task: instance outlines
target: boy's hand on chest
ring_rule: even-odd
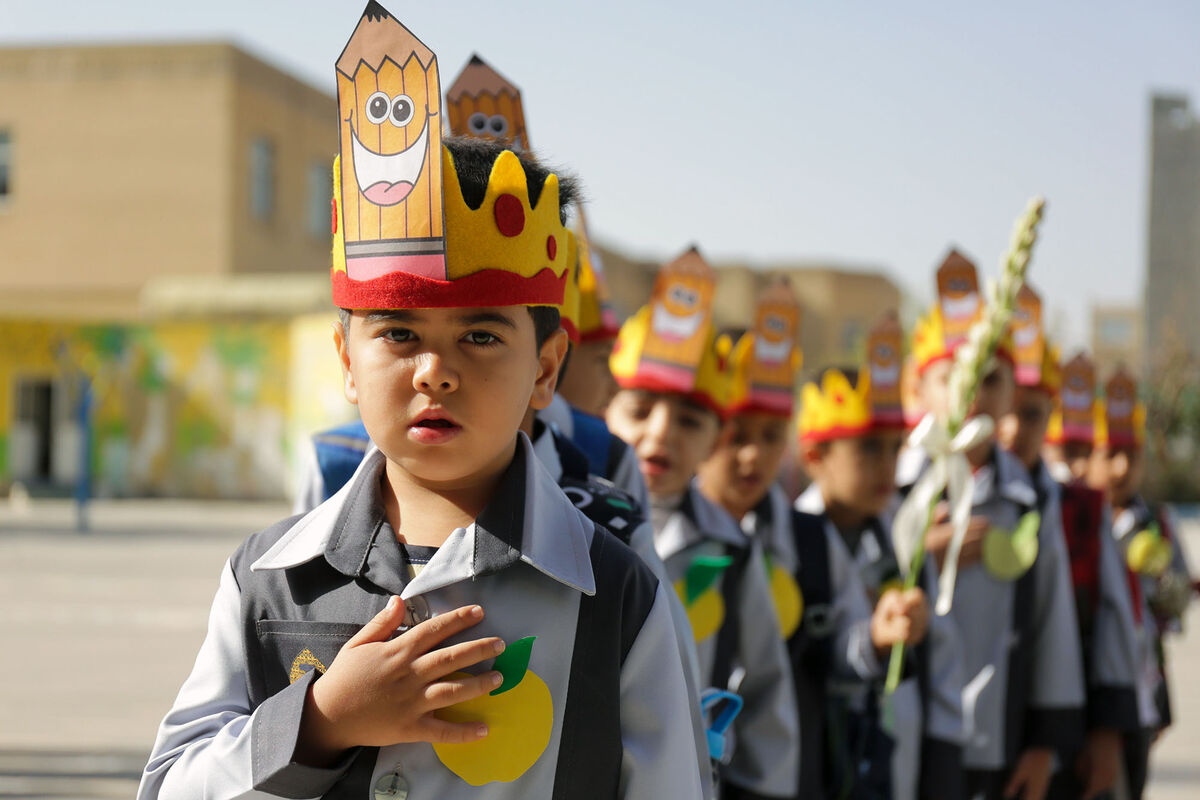
[[[405,605],[394,596],[388,605],[343,646],[325,674],[311,684],[303,712],[296,761],[314,766],[332,765],[344,751],[357,746],[386,746],[413,741],[466,743],[486,737],[487,726],[478,722],[452,723],[433,716],[437,710],[485,695],[500,686],[502,675],[492,670],[478,676],[455,675],[504,651],[505,643],[497,637],[487,637],[440,648],[444,641],[478,624],[484,617],[480,606],[465,606],[427,620],[392,638],[404,621]]]

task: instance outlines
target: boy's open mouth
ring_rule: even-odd
[[[439,419],[427,419],[418,421],[415,425],[416,427],[439,428],[450,428],[457,427],[451,420],[437,418]]]
[[[434,411],[424,411],[409,425],[409,437],[416,442],[423,444],[439,444],[449,441],[462,432],[462,428],[453,419]]]
[[[672,464],[671,459],[664,455],[652,455],[642,459],[643,472],[648,475],[661,475],[670,471]]]

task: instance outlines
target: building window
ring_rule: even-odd
[[[308,172],[308,198],[306,215],[307,221],[306,225],[309,232],[314,238],[324,239],[330,236],[331,226],[332,174],[329,165],[319,162],[312,162]]]
[[[267,138],[256,138],[251,142],[250,157],[250,199],[252,216],[257,219],[268,220],[273,216],[275,203],[275,154],[273,144]]]
[[[12,186],[12,151],[11,136],[8,130],[0,129],[0,204],[11,198]]]

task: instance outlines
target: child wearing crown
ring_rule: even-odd
[[[649,487],[656,548],[687,610],[697,650],[702,685],[737,691],[745,703],[734,722],[733,749],[719,769],[720,797],[794,797],[798,772],[799,739],[793,690],[758,544],[747,538],[734,520],[699,491],[693,479],[702,461],[710,455],[721,434],[726,391],[725,356],[711,325],[714,273],[694,247],[660,270],[650,303],[623,324],[610,363],[620,389],[607,410],[608,426],[634,448]]]
[[[964,762],[969,797],[994,798],[1017,796],[1030,800],[1043,798],[1052,773],[1056,751],[1073,751],[1082,743],[1084,695],[1082,669],[1066,548],[1057,512],[1041,516],[1037,510],[1037,493],[1026,470],[1012,455],[999,448],[985,426],[972,426],[980,438],[964,455],[972,470],[970,522],[958,562],[958,577],[949,614],[962,640],[963,668]],[[974,264],[953,250],[938,271],[939,302],[918,323],[913,337],[921,406],[940,419],[948,418],[951,405],[949,379],[955,351],[966,343],[968,330],[985,311]],[[983,378],[968,416],[999,420],[1011,409],[1014,387],[1011,344],[1002,343],[994,363]],[[909,492],[931,463],[925,451],[915,447],[902,453],[896,477],[903,493]],[[925,541],[940,570],[952,535],[945,502],[941,504]]]
[[[575,204],[577,257],[571,260],[562,302],[559,306],[561,326],[568,334],[568,352],[559,371],[557,391],[549,406],[538,411],[539,422],[550,428],[559,446],[573,446],[582,453],[588,474],[611,482],[628,493],[643,510],[649,505],[645,485],[630,448],[608,431],[601,417],[616,388],[607,360],[617,329],[615,316],[607,301],[607,291],[597,257],[590,250],[582,204]],[[528,153],[530,146],[519,89],[477,55],[473,55],[445,95],[451,134],[496,141]],[[352,476],[371,442],[360,420],[314,434],[305,453],[293,511],[305,513],[336,493]],[[532,438],[533,419],[524,426]]]
[[[548,404],[566,344],[558,320],[570,248],[561,209],[572,197],[571,184],[500,144],[441,138],[436,58],[378,3],[370,2],[337,65],[342,132],[332,294],[345,316],[335,335],[347,399],[357,405],[373,445],[346,486],[318,508],[249,537],[226,563],[196,665],[162,724],[139,790],[139,797],[323,796],[363,798],[698,797],[702,790],[689,699],[664,588],[628,547],[575,508],[538,462],[519,427],[529,408]]]
[[[1126,733],[1124,759],[1129,797],[1141,798],[1148,774],[1149,751],[1154,740],[1171,722],[1171,716],[1162,637],[1165,632],[1179,629],[1179,621],[1193,593],[1189,573],[1177,540],[1173,521],[1165,509],[1154,509],[1139,492],[1145,469],[1145,409],[1138,399],[1137,382],[1123,370],[1118,370],[1104,387],[1104,401],[1099,403],[1092,474],[1093,486],[1106,492],[1114,514],[1112,531],[1129,572],[1134,614],[1137,626],[1137,695],[1140,730]]]
[[[931,618],[922,587],[903,591],[886,509],[893,497],[896,460],[903,439],[904,419],[900,390],[901,330],[893,317],[888,317],[868,336],[866,364],[858,370],[829,369],[803,389],[799,430],[801,462],[814,481],[797,500],[795,543],[822,541],[818,530],[831,540],[829,578],[838,593],[851,590],[851,579],[838,576],[835,553],[847,553],[854,585],[870,618],[869,654],[884,664],[894,644],[908,645],[907,676],[887,699],[882,698],[882,667],[874,669],[864,682],[830,681],[830,688],[841,703],[833,708],[848,720],[833,719],[853,732],[837,758],[825,760],[841,769],[835,787],[850,781],[858,783],[857,797],[888,797],[898,800],[962,796],[960,687],[961,671],[957,634],[944,618]],[[794,668],[812,670],[810,659],[794,664]],[[933,589],[931,577],[921,583]],[[805,589],[805,606],[811,606]]]
[[[1064,766],[1056,772],[1048,796],[1055,798],[1088,798],[1102,795],[1114,788],[1118,777],[1123,734],[1135,732],[1139,729],[1135,688],[1135,626],[1127,582],[1111,532],[1111,520],[1102,494],[1077,480],[1056,481],[1042,455],[1055,404],[1063,383],[1057,352],[1049,344],[1042,329],[1041,299],[1027,283],[1020,291],[1013,326],[1016,390],[1013,408],[999,423],[999,442],[1028,469],[1038,495],[1038,510],[1041,515],[1060,514],[1069,557],[1086,684],[1086,735],[1081,752],[1064,754]],[[1087,402],[1072,398],[1070,433],[1075,442],[1084,439],[1080,420],[1090,429],[1092,418],[1092,385],[1076,379],[1081,368],[1086,368],[1086,359],[1072,361],[1071,383]],[[1061,416],[1053,439],[1063,442]]]

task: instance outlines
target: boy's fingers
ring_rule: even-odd
[[[446,639],[482,621],[484,614],[483,610],[478,604],[459,608],[433,617],[415,626],[396,640],[397,649],[408,652],[413,660],[431,650]]]
[[[489,693],[501,685],[503,677],[499,672],[491,671],[478,676],[467,676],[441,681],[435,681],[427,685],[424,691],[424,698],[428,707],[432,709],[440,709],[477,698]]]
[[[415,659],[412,664],[412,672],[425,680],[437,680],[453,672],[461,670],[497,656],[505,649],[504,641],[496,637],[488,637],[433,650]]]
[[[399,597],[392,596],[386,605],[373,619],[368,622],[347,642],[346,646],[355,646],[370,642],[383,641],[387,640],[403,621],[404,606]]]
[[[421,735],[421,740],[433,743],[470,743],[486,737],[488,733],[488,727],[481,722],[453,723],[442,720],[429,713],[422,720],[420,725]]]

